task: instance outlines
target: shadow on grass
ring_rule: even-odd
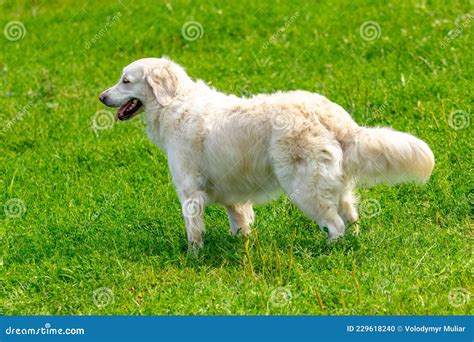
[[[148,219],[137,222],[123,225],[121,229],[111,232],[112,228],[100,228],[96,235],[102,237],[109,234],[111,238],[105,245],[102,239],[102,254],[111,254],[115,257],[123,260],[143,262],[147,259],[160,267],[195,268],[237,268],[254,267],[257,272],[260,267],[266,268],[269,264],[309,258],[316,259],[322,256],[329,256],[333,254],[349,254],[361,247],[358,237],[349,229],[345,236],[335,241],[329,241],[326,236],[311,220],[301,219],[293,229],[288,229],[281,225],[267,225],[263,223],[256,223],[253,229],[253,233],[247,238],[232,236],[228,226],[223,224],[208,226],[204,238],[204,246],[196,253],[189,249],[184,226],[171,225],[164,219]]]

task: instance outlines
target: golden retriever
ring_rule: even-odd
[[[218,92],[201,81],[191,79],[182,67],[166,58],[145,58],[136,61],[124,68],[119,82],[101,94],[100,99],[105,105],[118,108],[116,119],[127,120],[144,111],[147,131],[152,141],[166,153],[172,178],[182,205],[188,239],[192,246],[202,246],[202,234],[204,230],[204,207],[210,203],[218,203],[226,207],[232,232],[246,236],[254,219],[253,204],[269,200],[282,189],[298,208],[322,228],[327,228],[330,239],[336,239],[344,233],[347,225],[358,220],[353,190],[357,184],[373,185],[381,182],[391,184],[409,181],[427,182],[434,166],[434,156],[427,144],[414,136],[387,128],[368,128],[359,126],[343,108],[320,95],[304,91],[279,92],[243,98]]]

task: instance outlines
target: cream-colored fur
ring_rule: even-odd
[[[101,95],[101,100],[109,106],[118,107],[135,97],[142,102],[149,137],[167,154],[170,171],[182,205],[189,243],[199,246],[202,244],[204,206],[211,203],[218,203],[226,207],[233,233],[249,234],[254,217],[252,204],[267,201],[283,190],[303,213],[323,227],[327,227],[330,239],[335,239],[343,234],[347,225],[358,219],[353,190],[357,184],[371,185],[383,182],[391,184],[408,181],[427,182],[434,165],[434,156],[427,144],[413,136],[386,128],[367,128],[359,126],[343,108],[320,95],[304,91],[279,92],[243,98],[221,93],[202,82],[192,80],[180,66],[165,58],[146,58],[134,62],[125,68],[121,80]],[[124,77],[130,82],[124,84]]]

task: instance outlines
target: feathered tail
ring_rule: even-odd
[[[360,128],[356,130],[354,139],[347,143],[344,149],[344,168],[346,173],[355,178],[357,182],[370,186],[380,183],[394,184],[399,183],[413,181],[424,183],[428,180],[432,172],[434,165],[434,156],[428,145],[423,141],[409,134],[395,131],[387,128]]]

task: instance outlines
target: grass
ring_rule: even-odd
[[[6,1],[0,2],[1,27],[16,19],[24,24],[27,35],[15,42],[0,36],[0,81],[2,132],[0,198],[11,214],[1,213],[3,260],[1,289],[3,314],[344,314],[474,314],[474,277],[472,212],[473,198],[472,128],[469,124],[473,100],[472,16],[469,1],[417,1],[376,2],[331,0],[326,2],[296,1],[275,3],[271,1],[205,2],[100,1]],[[438,163],[427,186],[404,185],[359,190],[362,209],[359,235],[353,229],[333,244],[284,197],[256,208],[255,232],[247,241],[231,236],[224,209],[213,206],[206,211],[205,247],[196,257],[188,253],[180,206],[169,176],[166,158],[146,137],[142,119],[115,123],[111,129],[93,130],[92,121],[96,112],[105,109],[97,99],[98,94],[116,81],[123,66],[138,58],[165,54],[186,67],[190,75],[205,80],[222,91],[243,95],[289,89],[304,89],[320,93],[346,108],[361,125],[388,126],[420,136],[432,147]],[[204,29],[202,37],[191,42],[183,38],[181,31],[184,22],[198,21]],[[372,41],[363,40],[359,32],[361,24],[374,20],[381,28],[380,36]],[[14,204],[25,204],[21,217],[13,217]]]

